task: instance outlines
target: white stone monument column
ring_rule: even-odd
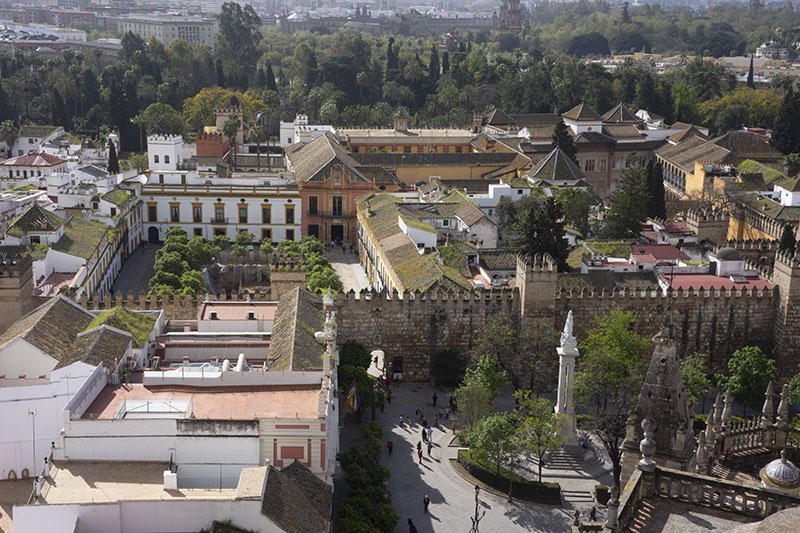
[[[579,353],[577,347],[577,342],[573,334],[573,314],[570,309],[565,326],[560,338],[560,346],[556,349],[559,356],[559,369],[558,394],[555,412],[562,416],[560,427],[560,433],[565,444],[570,445],[576,437],[576,419],[573,402],[574,376],[574,369]]]

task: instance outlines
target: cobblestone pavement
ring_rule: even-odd
[[[343,253],[339,246],[335,250],[326,252],[325,254],[335,271],[339,276],[343,283],[345,291],[353,290],[357,292],[369,286],[368,279],[363,269],[359,263],[358,254],[349,252]]]
[[[448,446],[453,436],[451,431],[442,427],[433,430],[434,447],[429,458],[425,446],[421,465],[416,457],[416,443],[421,440],[421,425],[409,422],[417,408],[424,407],[430,423],[433,418],[432,394],[436,389],[438,396],[437,406],[447,405],[447,393],[427,384],[404,383],[392,388],[392,404],[387,404],[384,412],[378,415],[378,419],[384,426],[382,462],[391,468],[392,476],[387,485],[392,495],[393,505],[400,518],[396,532],[408,532],[407,520],[411,518],[420,533],[428,531],[465,532],[470,530],[475,509],[475,496],[474,485],[459,475],[448,460],[457,456],[457,448]],[[545,470],[544,481],[555,481],[561,484],[566,499],[563,506],[553,506],[516,500],[508,502],[506,496],[481,490],[479,509],[486,514],[480,521],[480,531],[532,531],[553,532],[568,531],[577,508],[586,519],[593,502],[585,497],[591,493],[595,484],[608,481],[609,464],[594,460],[587,472],[578,464],[576,470],[559,468],[555,465]],[[349,416],[342,432],[341,449],[344,449],[357,439],[361,431]],[[505,410],[514,406],[509,390],[495,401],[495,408]],[[424,514],[422,501],[426,493],[431,501],[428,514]],[[343,485],[340,480],[337,485],[337,502],[347,493],[341,490]],[[394,444],[394,453],[389,457],[385,442],[391,439]],[[604,510],[598,508],[598,519],[604,519]],[[522,464],[526,469],[535,470],[535,464]],[[401,413],[405,421],[403,427],[398,423]],[[525,475],[533,479],[533,473]]]
[[[154,274],[153,266],[155,261],[155,253],[161,247],[158,245],[143,244],[136,249],[128,258],[119,273],[112,287],[112,292],[126,294],[130,293],[138,295],[141,292],[147,292],[149,288],[149,280]]]

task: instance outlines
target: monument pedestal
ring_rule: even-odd
[[[560,415],[559,430],[560,435],[566,444],[574,443],[576,434],[576,419],[573,401],[574,377],[574,367],[579,353],[576,348],[570,346],[566,347],[557,347],[557,352],[559,356],[559,369],[558,392],[557,402],[555,408],[556,414]]]

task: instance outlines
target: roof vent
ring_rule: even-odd
[[[210,311],[210,318],[211,320],[215,320],[218,319],[218,316],[216,311],[212,311],[211,313]]]

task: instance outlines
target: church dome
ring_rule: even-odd
[[[781,458],[773,460],[760,470],[760,477],[762,481],[766,486],[785,490],[796,490],[800,485],[800,472],[793,462],[787,459],[786,449],[781,452]]]
[[[715,255],[719,260],[732,261],[737,261],[741,260],[741,254],[733,248],[728,247],[724,247],[719,250]]]

